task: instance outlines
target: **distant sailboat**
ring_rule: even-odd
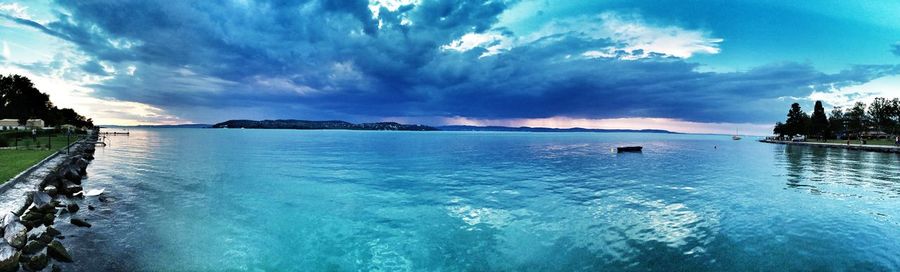
[[[733,140],[741,140],[741,138],[738,134],[738,133],[737,129],[735,133],[732,137]]]

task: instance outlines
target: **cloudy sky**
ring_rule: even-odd
[[[809,109],[813,100],[823,100],[830,108],[877,96],[900,97],[900,1],[686,1],[412,0],[336,0],[102,1],[0,0],[0,73],[27,75],[58,105],[73,108],[102,124],[214,123],[230,119],[340,119],[357,122],[390,120],[410,123],[613,128],[658,128],[686,132],[742,132],[768,135],[774,122],[783,119],[790,103],[799,102]]]

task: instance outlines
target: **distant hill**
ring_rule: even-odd
[[[401,124],[394,122],[363,123],[357,124],[341,121],[319,121],[297,120],[264,120],[260,121],[250,120],[231,120],[216,124],[211,126],[214,128],[236,128],[259,129],[334,129],[357,130],[389,130],[412,131],[434,131],[439,129],[430,126]]]
[[[599,132],[603,133],[618,132],[649,133],[679,134],[678,133],[665,130],[653,129],[632,130],[628,129],[598,129],[576,128],[556,128],[534,127],[515,127],[493,126],[477,126],[455,125],[449,126],[441,126],[436,128],[446,131],[512,131],[535,132]]]

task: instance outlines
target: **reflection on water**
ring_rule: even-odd
[[[811,193],[836,197],[877,198],[900,198],[900,155],[888,153],[867,152],[850,150],[787,145],[782,151],[776,153],[776,162],[785,166],[787,170],[787,186],[809,191]]]
[[[342,271],[645,271],[900,270],[900,243],[897,156],[885,154],[772,145],[717,136],[602,133],[466,133],[184,129],[134,129],[129,137],[111,137],[110,146],[98,150],[84,186],[105,189],[112,202],[85,201],[97,208],[78,212],[94,225],[91,229],[62,227],[77,263],[64,266],[64,270],[169,271],[265,270]],[[617,154],[609,151],[617,145],[643,145],[642,154]]]

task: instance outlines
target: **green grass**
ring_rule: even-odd
[[[0,150],[0,184],[4,183],[21,172],[53,153],[56,150]]]
[[[17,149],[4,149],[0,150],[0,184],[4,183],[11,178],[45,158],[56,151],[67,146],[67,140],[65,136],[59,135],[50,138],[50,144],[52,148],[47,148],[48,139],[45,134],[43,137],[38,137],[36,141],[32,141],[31,136],[25,139],[21,139],[18,143]],[[77,136],[70,137],[72,143],[79,138]],[[9,145],[13,146],[16,142],[10,141]]]

